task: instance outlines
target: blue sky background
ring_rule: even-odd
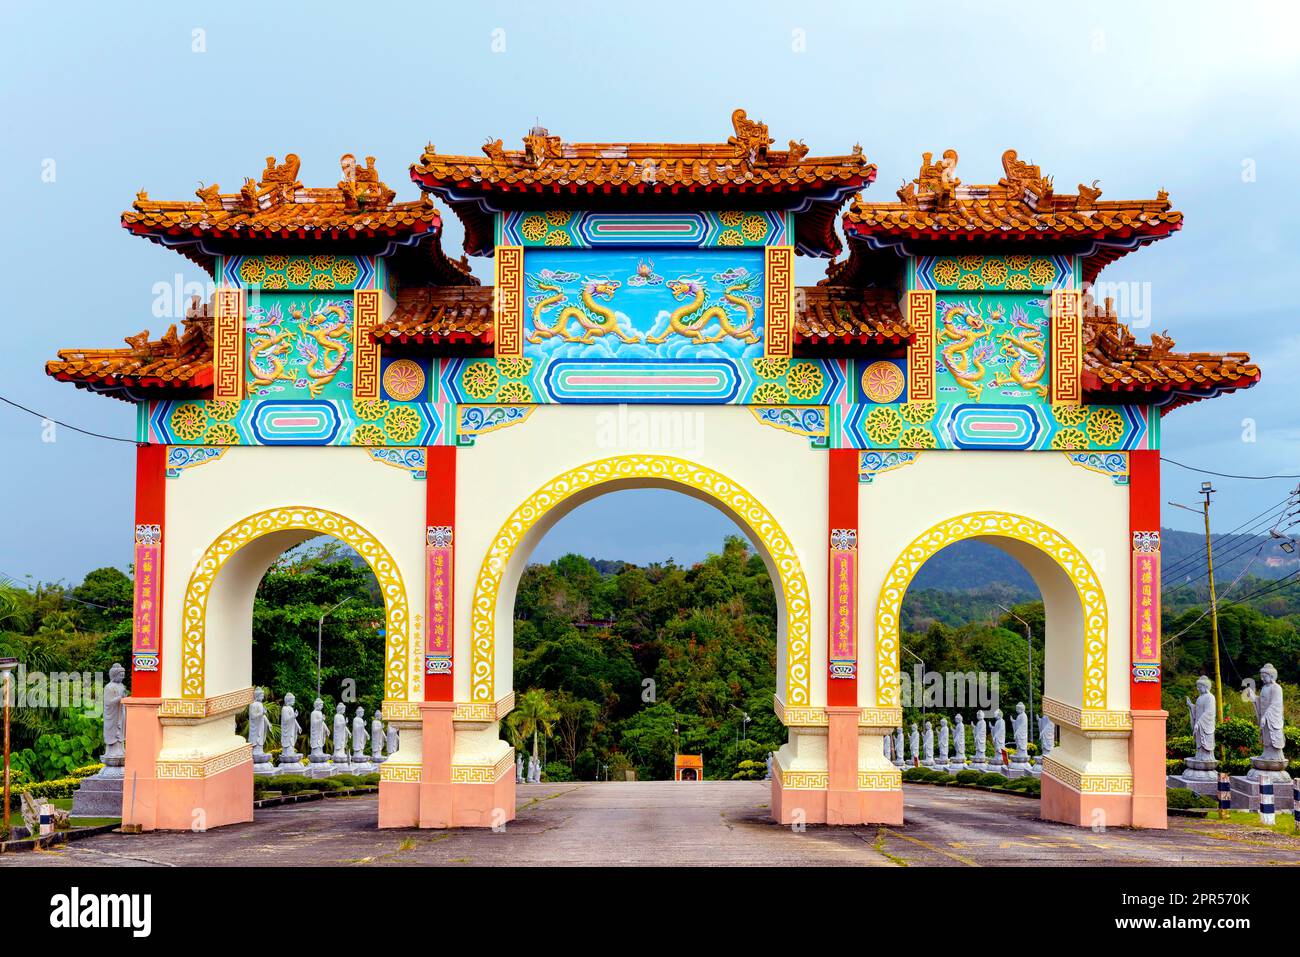
[[[1264,383],[1249,392],[1179,410],[1164,420],[1165,454],[1224,472],[1299,473],[1295,376],[1300,349],[1293,302],[1300,162],[1300,14],[1292,4],[1094,3],[1078,10],[1059,4],[756,3],[388,3],[63,4],[9,2],[0,9],[0,108],[5,128],[0,180],[5,343],[0,352],[0,394],[91,430],[133,437],[133,408],[46,379],[41,366],[59,347],[112,345],[145,328],[159,335],[175,317],[153,317],[154,284],[207,278],[175,253],[125,234],[117,219],[142,187],[154,198],[190,199],[201,181],[232,192],[270,156],[298,152],[307,185],[336,183],[340,154],[375,155],[381,175],[406,199],[417,195],[405,171],[429,140],[443,151],[475,153],[489,135],[514,147],[535,120],[569,140],[725,140],[735,106],[768,123],[778,143],[803,138],[815,153],[841,153],[860,142],[880,173],[868,195],[885,199],[918,169],[921,151],[959,150],[958,176],[970,183],[997,181],[1002,151],[1010,146],[1054,176],[1061,192],[1098,178],[1106,198],[1142,198],[1166,187],[1187,218],[1182,232],[1107,269],[1102,279],[1150,284],[1151,329],[1171,331],[1182,350],[1249,349],[1264,367]],[[91,567],[129,562],[134,449],[62,430],[45,443],[40,421],[0,406],[0,491],[7,508],[0,539],[0,574],[76,581]],[[606,496],[557,526],[537,557],[571,550],[638,560],[692,560],[717,547],[728,521],[680,496],[681,509],[623,508]],[[1226,530],[1283,498],[1296,481],[1217,481],[1216,526]],[[1164,497],[1191,500],[1201,477],[1166,465]],[[1166,524],[1191,529],[1195,517],[1166,508]],[[450,216],[445,245],[458,252],[461,230]],[[800,280],[815,282],[822,264],[804,260]],[[1257,441],[1242,442],[1244,419],[1254,419]],[[651,518],[612,523],[628,511]]]

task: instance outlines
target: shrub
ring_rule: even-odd
[[[81,782],[81,778],[67,777],[45,781],[29,783],[11,787],[11,798],[10,805],[11,809],[21,808],[21,794],[26,793],[31,794],[33,798],[49,800],[67,799],[72,798],[77,787]]]
[[[1169,788],[1167,792],[1167,807],[1175,809],[1184,809],[1208,807],[1217,807],[1217,801],[1212,797],[1198,794],[1188,788]]]
[[[1182,736],[1170,736],[1166,742],[1166,754],[1168,759],[1179,759],[1192,756],[1195,751],[1195,740],[1189,735]]]
[[[990,787],[1000,786],[1005,783],[1007,779],[1001,774],[994,772],[985,772],[980,775],[977,783],[983,786]]]
[[[902,780],[910,782],[915,782],[927,780],[925,776],[928,773],[929,769],[914,767],[906,767],[902,773]]]
[[[1235,752],[1239,755],[1249,756],[1251,750],[1259,747],[1259,730],[1254,722],[1240,718],[1230,718],[1217,726],[1216,733],[1216,743],[1222,744],[1227,747],[1230,755]]]
[[[543,780],[550,782],[563,782],[576,780],[571,768],[563,762],[556,761],[546,763],[543,768]]]
[[[957,772],[956,777],[956,781],[960,784],[977,784],[984,775],[982,772],[971,769],[968,769]]]

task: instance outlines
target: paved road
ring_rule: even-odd
[[[47,853],[5,855],[0,867],[79,865],[375,865],[694,864],[727,865],[989,866],[1010,864],[1191,866],[1235,863],[1300,865],[1300,841],[1251,828],[1213,826],[1190,819],[1174,819],[1168,832],[1112,830],[1104,834],[1038,821],[1036,801],[984,792],[918,785],[905,786],[905,827],[809,828],[799,834],[767,820],[768,789],[758,782],[638,783],[521,785],[517,820],[502,833],[484,831],[377,830],[375,797],[345,798],[259,810],[253,823],[200,833],[102,834]]]

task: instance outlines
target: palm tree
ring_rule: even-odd
[[[543,689],[530,689],[517,698],[515,708],[506,721],[517,746],[531,736],[533,740],[532,745],[532,755],[535,760],[538,756],[538,742],[539,734],[544,734],[548,739],[551,735],[554,723],[560,718],[560,714]]]

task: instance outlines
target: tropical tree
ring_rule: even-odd
[[[554,725],[562,716],[544,689],[532,688],[517,697],[515,709],[507,719],[507,724],[517,748],[528,738],[532,737],[532,757],[538,759],[538,746],[539,736],[544,735],[547,739],[551,736]]]

